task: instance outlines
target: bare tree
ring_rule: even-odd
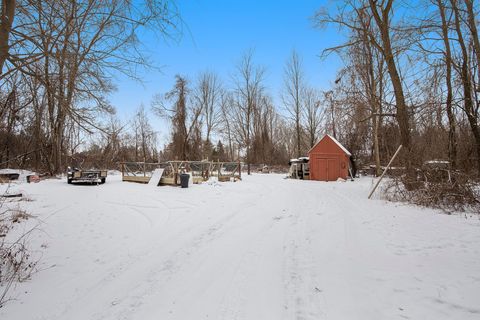
[[[473,0],[465,0],[466,9],[467,17],[466,21],[471,35],[471,40],[473,45],[476,61],[477,66],[480,66],[480,43],[477,26],[478,22],[478,12],[475,11]],[[455,6],[454,9],[455,11]]]
[[[302,99],[302,95],[305,89],[304,78],[304,73],[302,65],[302,60],[296,51],[292,51],[291,55],[285,67],[284,84],[284,95],[282,95],[282,99],[291,120],[295,125],[295,132],[297,156],[299,158],[302,154],[302,135],[303,137],[302,128],[303,118],[305,110]]]
[[[478,104],[476,107],[474,100],[474,89],[475,91],[473,80],[469,66],[470,57],[467,45],[464,39],[464,32],[462,29],[461,21],[465,18],[461,14],[458,4],[456,0],[450,0],[454,14],[454,19],[455,31],[457,35],[457,41],[461,51],[460,66],[457,68],[459,72],[463,88],[464,110],[470,126],[475,142],[475,146],[477,157],[477,169],[480,173],[480,129],[478,121]]]
[[[317,141],[323,114],[321,106],[320,99],[318,92],[312,88],[305,88],[303,93],[305,109],[304,110],[305,126],[308,138],[309,148],[313,147]]]
[[[443,0],[436,0],[441,19],[441,33],[444,46],[445,71],[446,69],[445,79],[447,88],[446,105],[446,110],[449,122],[449,160],[454,170],[457,166],[457,152],[456,129],[456,121],[453,109],[453,97],[452,74],[452,52],[450,43],[449,30],[450,21],[447,18],[445,4]]]
[[[247,169],[249,175],[252,158],[252,137],[254,122],[254,114],[262,95],[265,70],[261,67],[254,64],[253,59],[253,52],[249,50],[242,58],[240,62],[237,66],[237,72],[234,77],[235,89],[235,102],[233,114],[235,130],[237,135],[238,141],[246,150]]]
[[[327,127],[334,138],[337,138],[337,128],[336,124],[337,112],[337,104],[334,97],[334,93],[333,89],[328,91],[324,92],[324,100],[328,106],[328,111],[325,112],[329,115],[326,116],[328,125]]]
[[[407,153],[405,158],[406,162],[407,170],[412,167],[413,153],[411,141],[410,123],[410,119],[408,111],[401,77],[398,68],[396,60],[396,55],[391,42],[392,32],[391,20],[392,22],[392,12],[393,0],[385,0],[379,1],[373,0],[369,0],[370,9],[372,13],[380,34],[380,42],[373,34],[369,34],[372,42],[383,55],[394,91],[396,107],[396,119],[399,126],[401,138],[401,142]]]
[[[172,140],[171,142],[172,156],[179,160],[189,160],[190,156],[197,156],[192,153],[192,140],[197,140],[199,132],[199,122],[203,110],[201,105],[199,106],[190,101],[190,91],[188,87],[188,81],[184,77],[177,75],[175,87],[163,96],[159,95],[155,97],[152,105],[155,112],[160,116],[171,121],[172,127]],[[173,101],[173,106],[166,106],[164,99],[168,101]],[[200,141],[194,141],[194,144],[198,144]]]
[[[141,158],[143,162],[147,162],[152,161],[155,156],[156,134],[153,129],[150,123],[149,118],[147,114],[143,105],[141,105],[136,112],[132,124],[134,128],[135,132],[136,141],[135,146],[140,149],[141,154]],[[112,132],[118,132],[118,126],[114,125]],[[115,143],[116,136],[111,136],[112,140],[111,142]]]
[[[228,142],[228,155],[229,159],[233,161],[235,158],[234,144],[233,133],[233,127],[230,122],[233,117],[232,115],[233,109],[235,102],[231,92],[223,90],[220,99],[221,121],[222,125],[220,129],[224,136]]]
[[[203,117],[206,129],[205,143],[203,153],[203,157],[208,158],[209,154],[207,146],[211,146],[211,135],[219,126],[221,114],[220,106],[222,90],[220,82],[217,75],[211,72],[205,72],[200,74],[197,86],[194,94],[195,100],[201,110],[203,110]]]
[[[379,133],[382,120],[382,101],[384,86],[384,57],[372,43],[369,35],[375,32],[371,26],[371,17],[367,16],[365,10],[359,10],[357,14],[357,20],[358,28],[353,36],[357,44],[353,46],[351,52],[352,56],[355,60],[355,70],[359,75],[362,86],[362,91],[367,102],[371,109],[371,113],[369,117],[372,121],[373,149],[375,164],[375,172],[378,177],[381,173],[380,162],[380,152]]]

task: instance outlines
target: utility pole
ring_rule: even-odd
[[[331,121],[332,129],[332,134],[335,139],[337,139],[336,134],[335,117],[335,113],[333,95],[333,91],[331,90],[325,93],[326,97],[329,101],[330,105]]]

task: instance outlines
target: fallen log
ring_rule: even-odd
[[[2,198],[8,198],[21,197],[23,196],[22,193],[19,193],[15,194],[4,194],[0,196]]]

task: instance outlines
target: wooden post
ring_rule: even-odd
[[[238,164],[239,176],[239,180],[241,180],[241,166],[240,159],[238,159]]]
[[[351,168],[348,169],[348,170],[350,174],[351,178],[351,181],[354,181],[353,173]]]
[[[175,187],[177,185],[178,173],[178,165],[175,161],[175,163],[172,163],[172,167],[174,172],[174,183]]]
[[[371,197],[375,191],[381,181],[388,170],[391,164],[394,160],[401,149],[402,147],[402,145],[400,145],[390,161],[382,174],[374,187],[370,193],[368,197],[368,199],[371,199]]]

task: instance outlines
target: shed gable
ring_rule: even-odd
[[[351,153],[333,137],[329,135],[325,135],[321,140],[317,142],[317,144],[312,147],[308,153],[310,154],[313,153],[325,153],[344,154],[351,157]]]

